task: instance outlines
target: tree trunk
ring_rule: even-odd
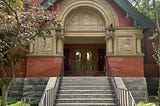
[[[2,97],[1,106],[7,106],[7,100],[9,88],[8,90],[9,87],[6,85],[5,85],[1,87],[2,93]]]
[[[159,87],[158,87],[160,91],[160,66],[158,66],[159,68],[158,72],[159,70],[158,74],[159,72],[158,78],[159,76]]]
[[[157,67],[159,67],[159,71],[158,69],[159,73],[158,78],[159,78],[158,83],[158,105],[160,106],[160,65]]]
[[[14,79],[13,76],[11,79],[7,79],[7,78],[2,80],[0,83],[1,83],[0,86],[1,84],[2,96],[1,106],[7,106],[7,101],[9,89],[10,88],[12,83]]]

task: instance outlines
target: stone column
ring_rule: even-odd
[[[57,38],[55,32],[55,30],[52,30],[53,36],[54,34],[53,39],[53,55],[57,55],[56,54],[57,46],[56,48],[57,42]]]
[[[106,53],[108,54],[112,54],[114,52],[113,49],[113,37],[110,37],[108,34],[105,39],[106,39],[106,51],[107,49]]]
[[[142,54],[141,47],[141,39],[143,38],[139,37],[137,39],[137,45],[136,43],[137,47],[137,53]]]
[[[34,52],[34,44],[32,43],[30,43],[29,48],[29,52],[33,54]]]
[[[32,54],[38,54],[38,37],[35,37],[34,40],[34,53]]]
[[[136,36],[133,36],[133,52],[136,56],[137,52],[137,45],[136,42],[137,44],[137,40]]]
[[[63,55],[63,48],[64,36],[60,35],[62,36],[57,37],[57,54],[59,55]]]

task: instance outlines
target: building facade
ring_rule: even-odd
[[[53,10],[57,15],[58,26],[50,26],[51,30],[51,35],[47,35],[44,40],[44,37],[36,37],[34,43],[30,44],[29,48],[30,52],[25,60],[20,67],[16,74],[25,78],[17,78],[17,81],[15,81],[15,88],[11,89],[11,94],[16,95],[13,91],[18,89],[16,84],[21,83],[23,92],[20,96],[35,95],[35,98],[41,97],[44,91],[47,82],[49,77],[56,77],[60,74],[64,76],[109,76],[111,70],[114,77],[121,77],[127,89],[131,91],[133,95],[136,100],[141,101],[145,100],[148,95],[147,90],[146,81],[144,77],[153,76],[158,76],[158,69],[152,57],[153,52],[153,48],[150,40],[147,38],[152,34],[150,29],[155,27],[154,26],[153,22],[135,10],[130,3],[126,0],[43,0],[37,0],[37,2],[44,6],[47,9]],[[53,80],[52,84],[56,83]]]
[[[145,67],[149,66],[144,65],[144,49],[147,49],[143,41],[147,39],[146,37],[146,33],[150,28],[154,27],[151,21],[136,11],[132,8],[128,1],[104,0],[98,1],[100,0],[60,0],[54,1],[54,6],[51,7],[44,3],[43,5],[47,8],[54,8],[54,10],[58,15],[57,19],[60,26],[57,31],[57,27],[51,26],[52,32],[51,36],[47,36],[45,40],[43,37],[39,37],[35,38],[35,43],[30,45],[30,53],[27,58],[26,75],[28,77],[40,77],[57,76],[61,68],[62,64],[64,64],[64,68],[63,72],[64,76],[102,76],[108,75],[109,68],[111,69],[114,76],[129,77],[145,77]],[[59,29],[59,35],[56,34]]]

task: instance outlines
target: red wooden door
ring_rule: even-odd
[[[105,67],[103,62],[100,63],[101,59],[99,58],[105,58],[101,56],[101,57],[99,56],[101,52],[100,51],[101,49],[99,48],[105,49],[105,47],[104,45],[84,44],[78,44],[70,45],[72,44],[67,44],[63,47],[65,47],[64,52],[65,59],[64,62],[64,74],[72,76],[72,75],[77,76],[93,76],[98,75],[99,71],[101,73],[105,70],[101,70]],[[103,67],[103,68],[99,68],[102,67]]]

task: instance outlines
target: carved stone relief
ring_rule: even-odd
[[[129,54],[133,53],[133,37],[118,37],[118,53],[125,54]]]
[[[112,22],[115,26],[119,26],[119,21],[117,15],[117,14],[110,4],[109,2],[108,4],[108,0],[61,0],[63,1],[59,4],[59,8],[57,9],[56,10],[57,13],[60,13],[58,18],[57,19],[62,22],[63,26],[65,26],[66,19],[68,18],[68,14],[73,13],[73,10],[78,9],[76,10],[81,10],[81,7],[85,7],[84,11],[88,11],[88,6],[89,8],[91,7],[95,14],[98,14],[98,17],[99,16],[104,18],[103,20],[105,23],[105,28],[107,28]],[[75,11],[78,12],[80,11]],[[99,14],[97,13],[101,13]]]
[[[104,23],[101,17],[99,16],[101,15],[95,14],[97,13],[92,10],[85,8],[80,8],[78,9],[73,12],[72,13],[70,16],[69,15],[65,24],[65,30],[68,31],[103,31],[104,29]]]
[[[52,53],[53,49],[52,51],[53,40],[52,37],[48,37],[44,38],[43,37],[39,37],[38,40],[38,54],[48,53]]]

